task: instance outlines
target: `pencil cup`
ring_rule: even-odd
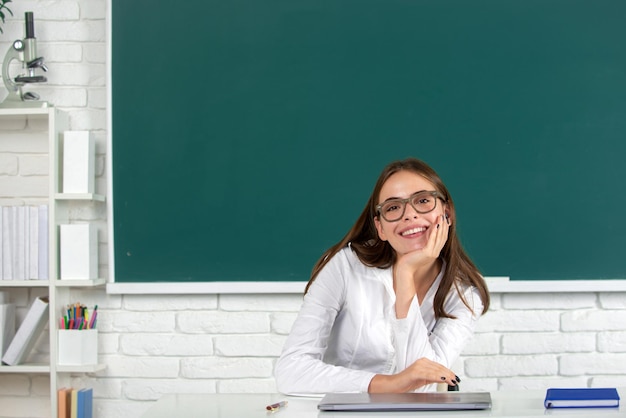
[[[67,329],[62,329],[58,331],[58,356],[59,358],[58,365],[92,365],[97,364],[98,351],[97,336],[98,338],[97,329],[79,330]]]

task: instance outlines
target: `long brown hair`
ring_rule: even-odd
[[[332,257],[349,244],[362,263],[370,267],[387,268],[392,267],[396,260],[396,253],[388,242],[380,239],[376,229],[374,219],[378,215],[376,208],[381,189],[387,180],[394,174],[400,171],[410,171],[423,177],[434,185],[436,190],[442,194],[447,205],[451,224],[446,242],[440,254],[441,258],[446,261],[447,267],[434,299],[434,311],[437,318],[443,317],[454,318],[443,309],[447,295],[453,285],[466,306],[471,309],[464,297],[459,285],[463,284],[476,287],[483,303],[483,313],[487,312],[490,302],[490,296],[484,279],[475,265],[465,252],[456,233],[456,215],[453,201],[444,183],[435,171],[423,161],[413,158],[406,159],[392,162],[384,168],[377,181],[370,197],[363,211],[355,223],[343,239],[328,249],[320,258],[314,266],[310,279],[305,289],[305,294],[319,273]]]

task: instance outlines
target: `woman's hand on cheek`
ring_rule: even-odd
[[[433,266],[439,255],[447,239],[449,226],[444,216],[437,217],[437,224],[434,224],[429,228],[430,232],[427,243],[423,248],[412,251],[402,255],[398,259],[394,273],[394,288],[396,295],[396,300],[395,309],[397,318],[401,319],[407,316],[413,298],[416,296],[418,288],[420,282],[431,283],[427,281],[432,278],[429,271]]]
[[[437,217],[437,223],[432,225],[429,229],[429,235],[427,243],[423,248],[412,251],[402,255],[398,260],[398,267],[406,266],[410,271],[415,271],[421,267],[428,266],[438,258],[444,246],[447,241],[450,225],[447,218],[443,214]]]
[[[441,216],[437,218],[438,222],[436,226],[435,225],[435,230],[431,232],[426,248],[429,248],[429,253],[430,257],[434,258],[438,258],[444,246],[447,241],[450,227],[450,224],[444,213]]]

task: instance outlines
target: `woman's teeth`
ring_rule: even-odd
[[[415,228],[402,232],[402,234],[400,235],[405,236],[410,235],[426,231],[426,228],[424,227],[417,227],[419,228]]]

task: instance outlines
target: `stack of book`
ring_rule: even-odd
[[[48,208],[46,204],[38,206],[0,206],[0,241],[2,249],[0,253],[0,280],[28,280],[33,279],[48,280]]]
[[[87,388],[79,389],[71,388],[62,388],[58,390],[58,418],[93,418],[93,388]]]

